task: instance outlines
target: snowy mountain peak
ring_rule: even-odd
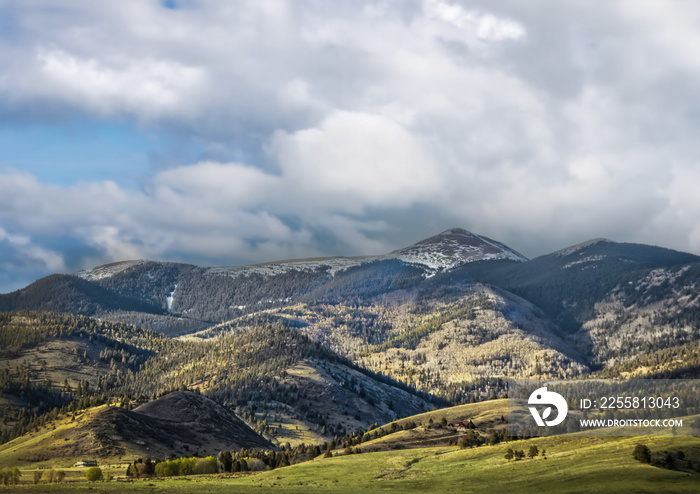
[[[522,262],[528,261],[525,257],[505,245],[480,235],[475,234],[460,228],[453,228],[386,255],[384,258],[395,258],[408,263],[425,265],[432,269],[449,269],[465,263],[487,260],[496,260],[507,259]]]
[[[426,240],[428,240],[446,235],[457,235],[472,236],[474,235],[470,232],[462,228],[453,228],[445,231]]]

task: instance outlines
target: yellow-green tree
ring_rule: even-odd
[[[100,467],[90,467],[86,472],[85,479],[91,482],[99,481],[103,480],[103,473]]]

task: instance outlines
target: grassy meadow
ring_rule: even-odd
[[[697,493],[700,489],[700,473],[665,469],[644,464],[633,459],[632,453],[637,443],[643,442],[657,455],[681,451],[696,465],[700,465],[700,439],[692,437],[611,438],[605,437],[560,436],[517,441],[463,450],[456,447],[423,448],[318,458],[312,461],[281,468],[271,471],[229,475],[206,475],[159,479],[125,480],[118,467],[108,469],[116,479],[108,482],[76,482],[85,469],[70,469],[65,483],[31,485],[33,469],[23,469],[21,485],[0,488],[14,492],[82,492],[127,493],[131,492],[216,493],[262,493],[297,492],[301,493],[406,492],[456,493],[511,492],[525,493],[556,492],[562,493],[605,492],[625,493],[654,492]],[[506,448],[527,450],[532,445],[545,450],[547,455],[516,461],[503,458]]]
[[[0,446],[0,468],[17,465],[23,474],[18,486],[0,486],[0,492],[29,492],[171,493],[371,493],[376,492],[425,493],[537,493],[541,492],[568,493],[608,492],[621,493],[657,492],[700,493],[700,438],[689,436],[591,437],[575,434],[514,441],[463,449],[447,445],[414,447],[429,442],[437,433],[457,438],[457,433],[431,427],[430,423],[470,418],[483,430],[502,426],[500,417],[506,413],[507,400],[492,400],[432,411],[399,420],[373,429],[380,435],[353,448],[364,451],[360,454],[347,454],[342,448],[335,450],[332,458],[318,457],[314,460],[268,471],[164,478],[128,479],[125,474],[131,457],[101,459],[100,466],[113,480],[92,483],[85,480],[86,468],[73,467],[76,458],[49,457],[46,452],[64,443],[85,441],[86,448],[91,438],[78,427],[104,407],[98,407],[76,414],[76,418],[62,417],[46,426]],[[633,458],[633,451],[640,442],[649,447],[653,458],[682,457],[675,470],[641,463]],[[64,470],[66,477],[61,484],[48,484],[45,477],[37,484],[33,484],[34,472],[38,470],[45,472],[52,468]],[[507,460],[504,455],[507,448],[527,452],[532,445],[547,454],[520,460]],[[403,431],[403,426],[411,422],[422,425]]]

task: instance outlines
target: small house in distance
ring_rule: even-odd
[[[94,467],[98,466],[96,460],[81,460],[77,462],[76,462],[74,466],[77,467]]]
[[[453,421],[448,424],[449,427],[452,427],[459,431],[465,431],[471,429],[476,429],[476,427],[470,418],[469,420],[461,420]]]

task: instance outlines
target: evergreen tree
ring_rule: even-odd
[[[539,451],[536,445],[533,445],[529,447],[528,454],[528,456],[531,460],[539,454]]]

